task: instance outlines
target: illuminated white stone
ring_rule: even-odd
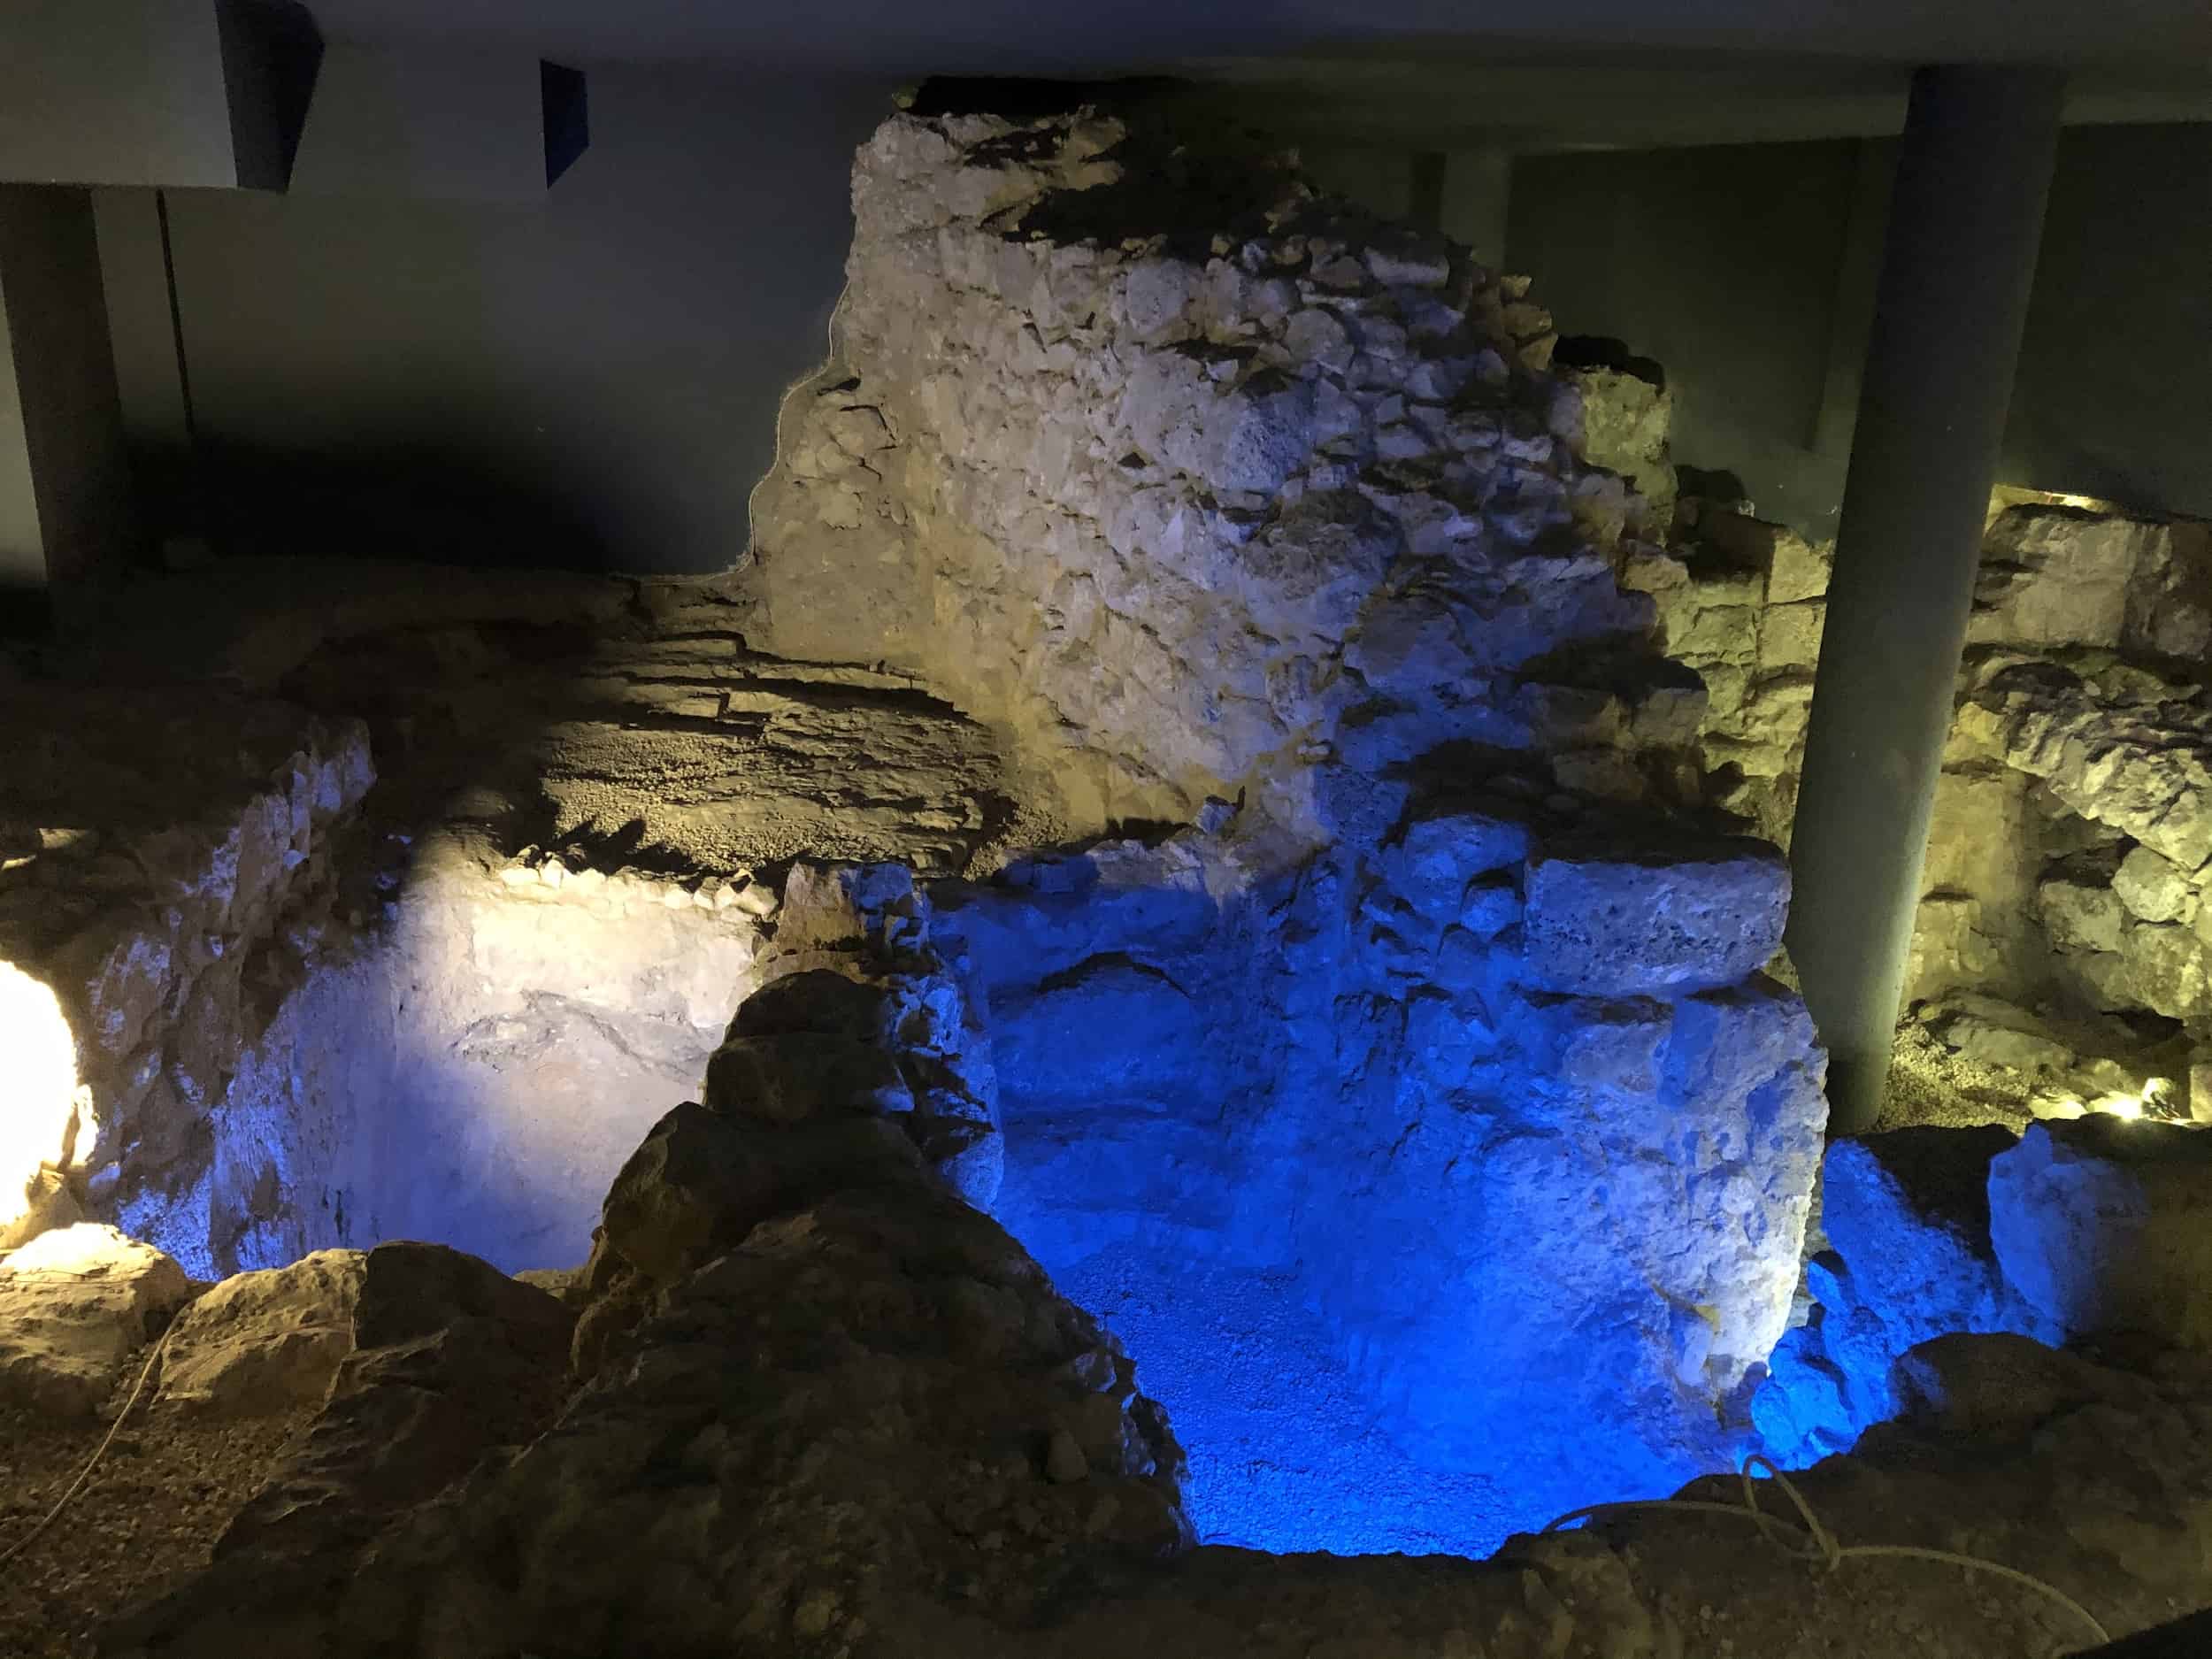
[[[75,1039],[52,989],[7,962],[0,962],[0,1228],[19,1219],[28,1207],[28,1187],[42,1164],[62,1163],[73,1132],[79,1079]]]

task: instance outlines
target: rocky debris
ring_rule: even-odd
[[[398,1242],[379,1247],[361,1260],[347,1354],[319,1410],[279,1456],[260,1489],[237,1511],[215,1543],[210,1569],[167,1597],[109,1624],[99,1650],[211,1655],[240,1639],[271,1655],[319,1650],[283,1645],[293,1633],[319,1628],[347,1602],[364,1548],[386,1525],[434,1501],[480,1463],[495,1463],[547,1427],[565,1393],[565,1370],[572,1317],[556,1299],[445,1246]],[[389,1632],[358,1632],[373,1646]]]
[[[1916,1012],[1917,1025],[1933,1037],[1976,1080],[1962,1091],[2012,1116],[2049,1118],[2080,1117],[2085,1111],[2112,1112],[2123,1116],[2177,1117],[2189,1104],[2183,1084],[2190,1056],[2186,1038],[2152,1044],[2137,1027],[2108,1016],[2064,1015],[2024,1008],[2001,999],[1968,994],[1924,1003]]]
[[[1417,1651],[1530,1659],[1583,1651],[1634,1659],[1686,1654],[1985,1653],[2058,1659],[2094,1639],[2078,1615],[2032,1587],[1941,1564],[1851,1557],[1822,1572],[1731,1517],[1641,1506],[1604,1515],[1578,1531],[1516,1538],[1493,1559],[1282,1556],[1213,1548],[1157,1553],[1158,1536],[1083,1533],[1105,1490],[1127,1501],[1158,1477],[1112,1478],[1074,1421],[1054,1421],[1024,1445],[963,1402],[1027,1408],[1065,1367],[1038,1369],[1035,1283],[982,1240],[989,1221],[956,1205],[952,1234],[918,1237],[889,1188],[816,1208],[799,1233],[775,1223],[678,1287],[632,1363],[589,1385],[550,1433],[387,1524],[373,1544],[226,1554],[202,1579],[105,1631],[106,1656],[221,1654],[425,1655],[496,1650],[657,1655],[715,1651],[1102,1659],[1135,1650],[1286,1659],[1322,1651],[1364,1659]],[[2112,1635],[2146,1629],[2201,1601],[2205,1572],[2193,1521],[2212,1487],[2212,1429],[2201,1371],[2170,1356],[2124,1372],[2011,1336],[1948,1336],[1910,1350],[1894,1368],[1901,1416],[1793,1481],[1840,1544],[1955,1551],[2024,1572],[2078,1601]],[[1681,1497],[1731,1508],[1743,1502],[1733,1477],[1698,1480]],[[958,1296],[961,1284],[1001,1288],[1005,1317]],[[854,1390],[896,1399],[897,1410],[853,1410]],[[1768,1486],[1761,1499],[1791,1527],[1788,1503]]]
[[[1454,740],[1547,752],[1560,745],[1518,714],[1524,668],[1593,643],[1651,649],[1649,603],[1615,582],[1613,550],[1657,527],[1625,480],[1574,453],[1589,441],[1590,399],[1549,367],[1553,331],[1524,279],[1494,276],[1460,250],[1316,195],[1277,159],[1221,156],[1162,127],[1084,111],[1022,124],[983,116],[895,116],[862,148],[854,173],[856,234],[833,366],[786,411],[779,466],[758,497],[748,638],[789,657],[898,664],[1008,732],[1019,770],[1076,835],[1132,818],[1187,822],[1206,799],[1249,794],[1248,810],[1310,845],[1329,832],[1302,779],[1339,748],[1370,773]],[[1586,757],[1560,781],[1582,794],[1674,800],[1680,741],[1598,697]],[[1171,219],[1190,188],[1215,227],[1194,236]]]
[[[2202,1601],[2202,1568],[2180,1540],[2189,1528],[2169,1518],[2193,1512],[2203,1500],[2205,1410],[2195,1398],[2202,1371],[2163,1363],[2148,1375],[2117,1373],[2009,1335],[1949,1337],[1916,1349],[1896,1368],[1907,1416],[1869,1432],[1852,1454],[1832,1457],[1791,1477],[1822,1523],[1844,1547],[1896,1545],[1959,1552],[2031,1574],[2078,1601],[2114,1635],[2162,1621]],[[1678,1617],[1686,1653],[2070,1655],[2096,1640],[2077,1615],[2028,1587],[1952,1567],[1865,1558],[1813,1571],[1747,1537],[1747,1524],[1660,1510],[1608,1519],[1596,1526]],[[1743,1502],[1737,1480],[1717,1478],[1694,1483],[1681,1496],[1734,1505]],[[1789,1515],[1787,1500],[1763,1489],[1765,1508]]]
[[[1785,1333],[1768,1361],[1768,1377],[1752,1400],[1751,1415],[1769,1454],[1794,1467],[1850,1447],[1871,1425],[1893,1417],[1901,1404],[1891,1379],[1893,1363],[1920,1344],[1955,1333],[2056,1333],[2003,1277],[1993,1240],[1989,1190],[1991,1162],[2016,1145],[2016,1135],[1995,1125],[1969,1129],[1916,1127],[1832,1142],[1824,1159],[1821,1219],[1828,1248],[1809,1258],[1806,1279],[1814,1302],[1808,1321]]]
[[[213,1542],[265,1478],[283,1444],[303,1425],[310,1409],[245,1417],[212,1416],[142,1402],[104,1452],[96,1476],[76,1491],[59,1519],[10,1560],[0,1576],[0,1651],[13,1659],[88,1659],[96,1631],[123,1610],[180,1585],[206,1568]],[[17,1545],[79,1479],[111,1427],[98,1416],[65,1417],[0,1401],[0,1551]],[[132,1364],[110,1407],[119,1409],[136,1379]]]
[[[1737,982],[1761,970],[1779,950],[1789,893],[1788,866],[1767,842],[1740,841],[1709,845],[1672,845],[1649,851],[1609,844],[1548,843],[1529,869],[1524,924],[1530,980],[1537,988],[1594,995],[1668,995],[1715,988]]]
[[[244,1641],[270,1655],[466,1651],[489,1643],[549,1651],[802,1651],[896,1647],[908,1614],[951,1597],[1018,1627],[1116,1562],[1154,1562],[1188,1547],[1178,1493],[1181,1455],[1159,1409],[1134,1392],[1132,1363],[1090,1317],[1060,1299],[1018,1244],[943,1185],[872,1095],[835,1094],[833,1065],[820,1087],[783,1079],[764,1113],[742,1100],[682,1110],[616,1181],[576,1342],[611,1301],[634,1304],[631,1327],[608,1339],[553,1433],[529,1440],[563,1374],[568,1317],[552,1299],[448,1250],[391,1245],[371,1253],[356,1314],[357,1346],[300,1450],[231,1529],[207,1578],[112,1632],[103,1652],[190,1655]],[[857,1014],[858,995],[810,974],[787,981],[753,1025],[787,1025],[792,999],[809,990],[834,995],[825,1025]],[[795,1070],[810,1064],[796,1045],[778,1053]],[[503,1440],[521,1451],[485,1459]]]
[[[1717,802],[1766,838],[1786,846],[1825,604],[1831,549],[1726,504],[1688,496],[1681,503],[1665,549],[1632,549],[1621,565],[1623,586],[1652,595],[1667,654],[1699,673],[1709,693],[1699,735]]]
[[[1785,1329],[1819,1153],[1822,1061],[1801,1003],[1755,972],[1772,949],[1782,896],[1778,864],[1739,844],[1675,889],[1708,903],[1660,934],[1623,929],[1599,966],[1641,990],[1563,995],[1528,940],[1548,862],[1588,844],[1501,777],[1480,786],[1462,774],[1432,798],[1400,783],[1371,840],[1347,840],[1285,879],[1254,875],[1239,844],[1187,831],[1158,843],[1113,842],[1014,869],[991,886],[940,891],[932,937],[986,1000],[1009,1136],[1000,1216],[1057,1276],[1079,1276],[1110,1259],[1115,1278],[1168,1295],[1194,1256],[1278,1279],[1325,1321],[1316,1343],[1348,1354],[1350,1386],[1433,1465],[1496,1472],[1532,1515],[1554,1493],[1530,1471],[1542,1458],[1637,1489],[1656,1489],[1724,1458],[1716,1413]],[[1672,870],[1605,865],[1642,892],[1677,881]]]
[[[1900,1355],[1890,1371],[1889,1384],[1900,1420],[1935,1427],[1947,1436],[2023,1435],[2066,1409],[2091,1404],[2140,1409],[2155,1399],[2155,1390],[2142,1379],[2021,1334],[1951,1334],[1934,1337]]]
[[[44,1233],[0,1260],[0,1397],[58,1415],[88,1415],[106,1403],[127,1366],[194,1293],[183,1271],[173,1259],[104,1225],[81,1223]]]
[[[2114,649],[2137,660],[2203,663],[2212,647],[2212,525],[2137,518],[2073,506],[2028,503],[2009,506],[1994,518],[1986,537],[1969,641],[2033,648]]]
[[[1752,1410],[1770,1452],[1795,1464],[1846,1448],[1905,1403],[1891,1368],[1909,1348],[1947,1334],[2008,1333],[2049,1341],[2131,1343],[2141,1349],[2212,1347],[2202,1285],[2212,1279],[2204,1242],[2212,1190],[2212,1135],[2179,1125],[2131,1121],[2108,1111],[2032,1125],[2018,1137],[2001,1127],[1905,1129],[1835,1143],[1826,1156],[1822,1218],[1829,1247],[1807,1263],[1812,1316],[1778,1345]]]
[[[2007,1279],[2039,1315],[2069,1338],[2131,1335],[2197,1348],[2212,1347],[2212,1134],[2177,1125],[2129,1122],[2095,1114],[2077,1120],[2038,1124],[1990,1167],[1989,1188],[1993,1243]]]
[[[245,1576],[265,1561],[321,1551],[327,1559],[390,1517],[442,1492],[495,1448],[525,1444],[546,1426],[561,1401],[573,1316],[554,1298],[460,1252],[437,1245],[394,1242],[365,1256],[353,1310],[350,1351],[339,1364],[322,1409],[218,1542],[215,1554],[234,1578]]]
[[[828,1032],[889,1109],[907,1112],[906,1129],[931,1164],[963,1196],[987,1212],[995,1204],[1005,1169],[997,1071],[987,1020],[964,974],[931,943],[934,904],[903,864],[834,865],[808,862],[792,867],[762,966],[764,991],[741,1011],[710,1067],[706,1098],[717,1104],[715,1071],[749,1075],[755,1104],[774,1088],[777,1046],[810,1046],[809,1035],[841,1005],[849,1027]],[[853,988],[779,989],[780,976],[823,970],[853,981]]]
[[[260,1415],[319,1404],[354,1341],[354,1315],[366,1271],[366,1256],[357,1249],[316,1252],[287,1267],[244,1272],[225,1279],[199,1297],[178,1318],[165,1344],[157,1398],[160,1402],[225,1415]]]
[[[44,1170],[62,1175],[83,1210],[164,1241],[193,1272],[213,1277],[216,1240],[241,1225],[242,1200],[284,1155],[264,1148],[251,1168],[217,1168],[210,1127],[239,1049],[259,1035],[273,1002],[302,976],[331,897],[333,840],[373,780],[365,731],[357,722],[322,720],[296,707],[206,689],[96,689],[44,684],[12,689],[0,718],[11,762],[0,795],[0,818],[34,826],[37,850],[0,859],[0,979],[26,976],[50,989],[75,1047],[73,1071],[53,1100],[26,1101],[21,1110],[52,1119],[35,1148]],[[0,1218],[16,1220],[18,1188],[0,1192]],[[37,1180],[39,1171],[8,1168],[0,1181]],[[21,1030],[27,1056],[40,1033]]]
[[[1569,437],[1584,460],[1622,475],[1641,497],[1655,539],[1663,537],[1673,517],[1677,483],[1670,449],[1673,397],[1655,364],[1628,359],[1624,353],[1555,354],[1554,366],[1560,378],[1579,393],[1579,424]]]
[[[2108,659],[2065,664],[1999,654],[1978,664],[1954,736],[1954,749],[1975,764],[1996,763],[2036,780],[2079,830],[2071,847],[2046,833],[2032,915],[2045,949],[2041,976],[2089,1007],[2108,1010],[2148,1010],[2182,1021],[2212,1019],[2212,957],[2198,926],[2198,893],[2212,854],[2212,718],[2200,686],[2180,683]]]

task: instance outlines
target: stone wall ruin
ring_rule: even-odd
[[[1079,839],[1133,819],[1200,826],[1014,862],[989,884],[935,890],[933,927],[987,1005],[1006,1131],[1003,1217],[1064,1282],[1141,1328],[1156,1364],[1267,1302],[1298,1309],[1259,1348],[1386,1417],[1321,1452],[1313,1425],[1260,1429],[1268,1382],[1192,1375],[1175,1409],[1195,1415],[1200,1525],[1284,1546],[1469,1548],[1576,1461],[1640,1487],[1724,1455],[1725,1408],[1787,1321],[1824,1113],[1820,1057],[1801,1004],[1763,972],[1778,949],[1787,876],[1770,848],[1717,834],[1694,747],[1706,695],[1661,649],[1655,601],[1617,579],[1622,562],[1655,556],[1664,526],[1648,497],[1584,452],[1634,429],[1549,362],[1555,333],[1522,281],[1486,272],[1459,250],[1311,194],[1279,157],[1231,163],[1089,111],[1041,121],[893,118],[856,159],[854,246],[828,369],[793,399],[737,591],[752,641],[788,655],[889,664],[941,687],[999,732],[1010,767]],[[1273,1520],[1331,1458],[1398,1494],[1414,1470],[1514,1491],[1431,1524],[1345,1507],[1333,1531]]]

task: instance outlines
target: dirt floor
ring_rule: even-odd
[[[55,1524],[0,1570],[0,1655],[8,1659],[77,1659],[92,1652],[91,1635],[102,1620],[166,1589],[204,1564],[216,1538],[262,1481],[280,1448],[312,1415],[309,1410],[245,1420],[216,1420],[140,1402],[90,1481]],[[109,1417],[73,1422],[0,1403],[0,1552],[27,1535],[80,1472],[109,1428]],[[133,1360],[112,1408],[127,1397],[142,1361]]]

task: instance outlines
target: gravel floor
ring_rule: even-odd
[[[88,1486],[52,1526],[0,1571],[0,1655],[9,1659],[76,1659],[91,1652],[91,1634],[102,1621],[169,1586],[206,1563],[211,1545],[234,1513],[259,1486],[279,1450],[312,1412],[240,1420],[216,1420],[140,1403]],[[107,1430],[109,1419],[63,1420],[0,1403],[0,1551],[25,1536],[81,1471]],[[133,1359],[119,1395],[127,1395],[142,1360]]]

